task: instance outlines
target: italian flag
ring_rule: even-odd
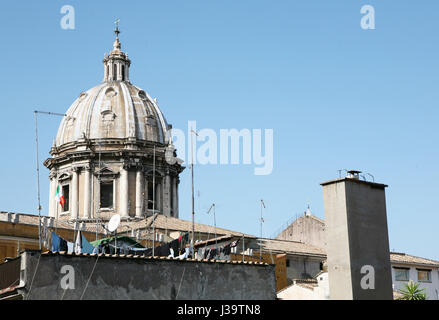
[[[65,202],[64,195],[63,197],[62,191],[62,187],[61,189],[59,185],[58,184],[55,196],[56,201],[60,203],[60,204],[63,209],[63,206]]]

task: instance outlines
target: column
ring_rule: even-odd
[[[173,180],[172,186],[173,190],[173,209],[172,207],[173,212],[173,216],[178,218],[178,177],[174,177]]]
[[[170,177],[167,173],[165,177],[164,176],[163,191],[163,214],[166,216],[170,216],[171,208],[170,198],[171,196],[170,192],[171,190]]]
[[[143,203],[144,197],[144,175],[142,169],[137,169],[136,176],[136,217],[138,218],[142,218],[143,216],[143,211],[144,201]]]
[[[91,197],[91,178],[90,180],[91,175],[91,171],[90,167],[85,167],[84,170],[84,206],[83,218],[87,218],[85,219],[91,218],[91,211],[90,213],[91,203],[90,201]]]
[[[159,211],[159,212],[163,213],[162,208],[162,183],[160,180],[157,184],[155,192],[156,192],[155,199],[155,210]]]
[[[120,172],[119,185],[119,208],[120,214],[122,218],[127,218],[129,217],[128,206],[128,173],[127,169],[123,168],[122,168]]]
[[[78,169],[74,167],[73,171],[71,183],[71,208],[70,206],[71,214],[71,219],[78,219],[79,208],[78,203],[78,180],[79,182],[78,175]]]
[[[148,208],[149,204],[149,200],[153,200],[151,199],[149,199],[149,184],[148,179],[144,177],[144,198],[143,196],[144,202],[144,212],[147,213]]]

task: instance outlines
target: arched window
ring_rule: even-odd
[[[122,81],[125,81],[125,67],[126,66],[122,65]]]
[[[113,80],[117,80],[117,65],[115,64],[113,64]]]
[[[109,65],[107,65],[106,68],[106,78],[108,81],[109,75]]]

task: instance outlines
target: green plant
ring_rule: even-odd
[[[425,289],[420,289],[419,287],[420,283],[415,283],[411,280],[406,284],[404,285],[404,289],[399,290],[399,292],[403,295],[397,300],[426,300],[426,296]]]

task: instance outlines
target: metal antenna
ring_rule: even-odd
[[[154,258],[155,254],[155,217],[154,219],[155,211],[155,146],[154,144],[153,153],[153,204],[152,208],[153,216],[152,214],[153,224],[153,240],[152,255]]]
[[[343,172],[343,171],[347,173],[348,173],[348,170],[346,169],[340,169],[339,171],[338,169],[339,177],[340,179],[341,177],[341,172]]]
[[[40,189],[40,185],[39,172],[40,174],[39,165],[39,153],[38,132],[38,124],[37,115],[38,113],[50,115],[62,116],[63,117],[68,115],[64,114],[49,112],[34,110],[35,128],[36,153],[36,160],[37,182],[37,195],[38,207],[37,207],[39,219],[38,229],[39,237],[39,247],[40,251],[42,249],[41,228],[41,211],[42,207],[41,206]]]
[[[197,137],[198,135],[199,134],[192,129],[191,130],[191,168],[192,188],[192,233],[191,248],[193,253],[194,235],[194,214],[195,216],[194,207],[194,154],[193,141],[193,137],[192,133],[194,133]]]
[[[262,212],[264,207],[265,209],[265,205],[263,200],[261,198],[260,202],[261,200],[261,210],[260,227],[260,235],[261,233],[260,240],[260,263],[262,260],[262,225],[264,221],[263,219]]]
[[[99,165],[98,180],[99,190],[101,190],[101,169],[102,171],[101,162],[101,154],[102,152],[101,139],[98,140],[99,150],[99,157],[98,159]],[[100,197],[100,193],[99,195],[99,199],[98,206],[96,209],[96,215],[95,219],[96,223],[96,241],[98,238],[98,230],[97,232],[98,226],[98,212],[100,213],[101,204]],[[94,190],[91,191],[93,192],[92,194],[93,196]],[[92,182],[92,186],[93,188],[93,184]]]
[[[217,240],[216,223],[216,216],[215,203],[213,203],[207,212],[208,215],[213,207],[214,221],[215,239],[216,249],[217,247]]]
[[[370,176],[370,178],[371,176],[374,183],[375,181],[375,179],[373,175],[369,173],[365,173],[365,174]]]
[[[242,235],[243,242],[242,249],[242,260],[244,263],[245,259],[244,257],[245,251],[245,237],[243,233]]]

